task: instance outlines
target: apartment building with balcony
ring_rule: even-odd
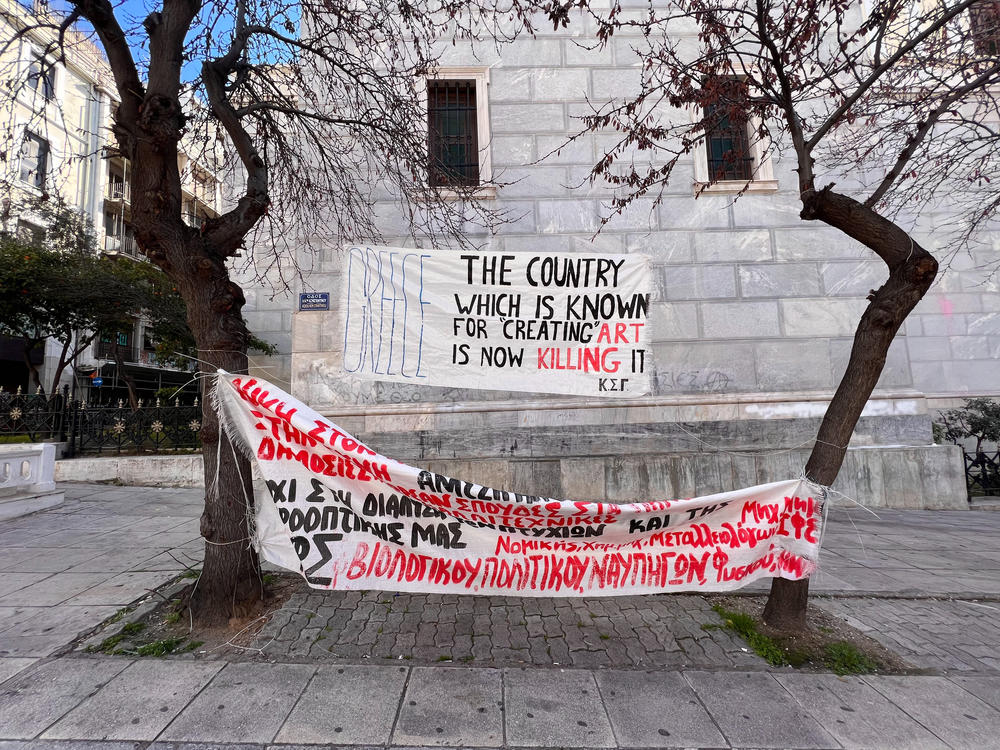
[[[0,122],[10,134],[11,146],[0,157],[0,231],[32,241],[44,241],[45,221],[24,206],[27,199],[57,194],[88,217],[95,231],[99,252],[145,261],[137,246],[131,220],[131,165],[117,153],[111,128],[118,99],[110,67],[99,48],[83,35],[69,29],[62,57],[54,55],[54,31],[36,29],[20,36],[0,57],[0,79],[12,94],[0,100]],[[60,385],[70,385],[81,395],[92,388],[93,376],[102,376],[102,390],[89,395],[104,400],[124,396],[124,376],[132,377],[142,392],[152,393],[160,387],[189,380],[189,374],[158,364],[143,316],[137,314],[132,331],[102,334],[64,375]],[[179,157],[186,221],[194,226],[217,214],[222,199],[215,155],[205,152],[191,141],[189,151]],[[42,1],[30,8],[13,0],[0,0],[0,38],[11,39],[54,12]],[[28,372],[17,340],[0,338],[1,385],[7,388],[28,387]],[[47,342],[44,352],[35,353],[47,389],[51,385],[57,352],[55,342]]]

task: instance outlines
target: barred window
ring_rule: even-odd
[[[1000,54],[1000,0],[982,0],[969,8],[969,19],[974,48],[977,54],[987,56],[995,56]]]
[[[427,84],[429,172],[429,184],[433,187],[466,186],[478,186],[480,181],[476,80],[463,79],[429,79]]]
[[[706,139],[709,181],[714,182],[722,180],[750,180],[753,176],[753,160],[748,133],[748,121],[734,114],[728,104],[720,102],[705,107]]]

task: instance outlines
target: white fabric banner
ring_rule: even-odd
[[[255,378],[219,373],[214,392],[215,403],[230,440],[250,455],[266,482],[267,492],[257,492],[255,541],[265,560],[301,573],[315,588],[548,596],[600,596],[694,590],[726,591],[763,577],[806,578],[816,569],[822,520],[821,505],[804,481],[791,480],[697,498],[626,503],[557,500],[493,489],[403,464],[380,455],[277,387]]]
[[[343,325],[343,367],[348,374],[365,378],[423,385],[632,398],[649,392],[648,306],[651,289],[649,260],[646,256],[567,253],[495,253],[357,246],[345,248],[341,310]]]

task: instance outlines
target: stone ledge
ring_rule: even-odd
[[[824,415],[833,393],[825,391],[785,391],[762,393],[695,393],[610,400],[557,395],[527,394],[521,399],[486,399],[474,401],[422,401],[409,403],[315,404],[314,409],[336,422],[338,418],[495,412],[512,412],[529,414],[541,411],[564,411],[571,415],[575,412],[597,411],[618,412],[629,409],[677,409],[681,419],[688,421],[727,419],[796,418]],[[866,404],[862,416],[912,415],[927,414],[927,406],[923,393],[909,389],[889,391],[875,391]],[[562,415],[563,421],[572,421],[573,416]],[[664,416],[665,421],[679,418]],[[301,399],[308,394],[297,394]]]
[[[809,454],[806,450],[758,452],[754,454],[728,453],[626,455],[532,459],[507,458],[464,460],[460,458],[429,460],[421,464],[433,471],[501,489],[555,497],[616,502],[702,496],[800,476]],[[834,496],[834,503],[845,505],[855,503],[871,508],[968,510],[964,466],[957,446],[923,446],[877,446],[849,449],[833,490],[843,494]]]
[[[821,418],[696,421],[657,420],[647,415],[643,421],[626,421],[621,413],[616,422],[524,423],[513,414],[465,414],[364,418],[363,425],[351,420],[334,420],[340,426],[382,454],[412,464],[440,458],[481,459],[531,459],[648,454],[709,454],[730,451],[757,453],[780,450],[810,449],[821,425]],[[928,415],[861,417],[852,437],[849,446],[926,446],[934,441]]]
[[[419,467],[500,489],[554,497],[621,502],[706,495],[799,476],[809,454],[805,450],[741,453],[734,452],[608,455],[594,456],[461,458],[431,458],[418,462]],[[876,508],[969,510],[963,463],[957,446],[875,446],[849,449],[834,489],[862,506]],[[137,486],[204,487],[201,455],[183,456],[115,457],[70,459],[56,462],[56,480],[83,482],[114,481]]]
[[[60,482],[106,482],[117,481],[125,485],[137,486],[186,487],[204,487],[203,457],[199,454],[175,456],[138,456],[82,457],[55,461],[55,481]]]

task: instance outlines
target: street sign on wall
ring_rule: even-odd
[[[328,292],[309,292],[300,294],[299,311],[328,311],[330,308],[330,296]]]

